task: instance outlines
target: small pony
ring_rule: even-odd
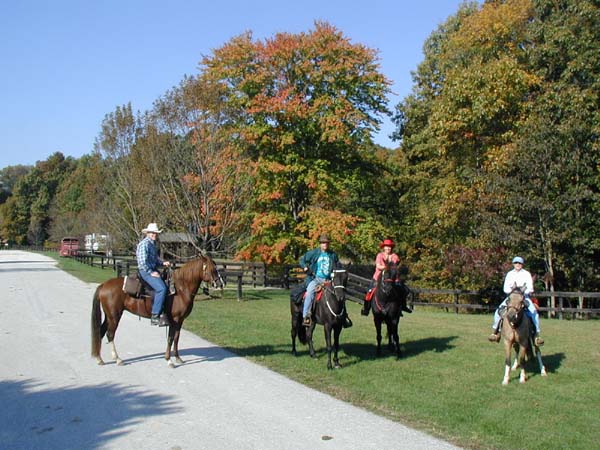
[[[515,288],[508,296],[507,305],[505,309],[501,314],[502,320],[501,335],[504,340],[505,358],[505,372],[502,384],[506,386],[509,382],[511,369],[516,370],[519,366],[521,369],[519,380],[521,384],[526,382],[526,376],[524,364],[535,348],[535,353],[540,369],[541,376],[546,376],[547,373],[542,361],[540,348],[535,344],[532,324],[525,312],[526,308],[524,292],[519,288]],[[513,347],[517,353],[514,363],[511,368],[511,354]]]

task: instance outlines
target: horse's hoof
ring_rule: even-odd
[[[121,366],[122,366],[124,365],[124,361],[120,359],[116,359],[118,360],[115,360],[116,365]]]
[[[509,384],[509,381],[507,380],[503,380],[502,385],[506,386],[507,385]]]
[[[167,363],[168,367],[173,368],[177,367],[176,366],[175,363],[171,360],[170,359]]]
[[[177,364],[180,364],[181,365],[185,364],[185,361],[178,357],[176,359]]]
[[[545,368],[540,372],[542,373],[540,373],[542,377],[546,377],[547,376],[547,372]]]
[[[96,361],[99,366],[105,365],[104,361],[102,359],[98,358]]]
[[[342,368],[341,364],[337,363],[334,365],[334,369],[340,369]]]

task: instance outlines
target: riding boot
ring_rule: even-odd
[[[544,344],[544,340],[541,337],[539,332],[537,333],[536,333],[534,341],[536,346],[541,346]]]
[[[361,310],[361,315],[366,316],[368,316],[371,306],[371,301],[364,301],[363,306]]]
[[[500,340],[500,335],[499,331],[501,323],[502,322],[500,322],[497,327],[493,330],[493,332],[488,338],[489,341],[491,342],[498,343]]]
[[[158,322],[159,327],[162,327],[170,325],[170,322],[167,315],[163,312],[159,317],[159,324]]]
[[[159,315],[157,314],[152,314],[151,317],[151,325],[155,325],[153,326],[159,325],[160,321]]]

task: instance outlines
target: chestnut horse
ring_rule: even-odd
[[[112,356],[117,365],[123,365],[123,360],[118,356],[114,342],[115,333],[124,310],[141,317],[150,318],[151,312],[151,299],[137,299],[126,294],[123,290],[124,277],[110,279],[99,285],[94,294],[91,317],[91,353],[99,365],[105,364],[101,357],[101,341],[105,334],[112,347]],[[169,325],[166,351],[164,356],[170,367],[176,366],[171,359],[171,348],[173,348],[173,355],[177,363],[184,364],[178,353],[178,343],[183,322],[192,311],[194,298],[202,281],[211,282],[214,287],[219,288],[223,287],[223,282],[212,259],[206,256],[202,256],[188,262],[173,272],[176,294],[168,294],[163,308],[169,319]],[[101,324],[101,308],[104,314],[104,320]]]
[[[509,382],[510,370],[515,370],[520,366],[520,383],[526,383],[526,376],[524,364],[530,353],[531,355],[534,349],[540,369],[541,376],[546,376],[546,370],[543,364],[539,347],[535,345],[532,332],[533,328],[533,324],[526,314],[526,308],[525,298],[522,290],[516,287],[509,295],[506,308],[501,314],[503,319],[502,322],[501,334],[504,340],[505,358],[505,372],[502,384],[506,386]],[[513,347],[517,353],[517,356],[511,368],[511,355]]]

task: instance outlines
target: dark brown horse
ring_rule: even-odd
[[[524,364],[534,348],[537,359],[541,375],[546,377],[546,370],[543,364],[539,347],[535,345],[532,332],[533,328],[531,321],[526,314],[526,309],[525,298],[522,290],[516,287],[509,295],[506,308],[501,312],[502,322],[501,334],[504,340],[505,358],[505,372],[502,384],[506,386],[509,382],[511,368],[513,371],[519,367],[521,368],[520,377],[520,383],[526,383],[526,376]],[[511,366],[511,354],[513,349],[518,353],[512,367]]]
[[[312,335],[317,324],[323,325],[324,329],[328,360],[327,369],[342,368],[338,358],[339,344],[339,339],[346,316],[345,301],[346,293],[345,293],[348,277],[347,271],[343,269],[333,270],[333,277],[331,282],[326,282],[321,286],[322,294],[320,299],[315,295],[311,325],[303,331],[302,316],[302,303],[297,304],[293,301],[291,302],[292,324],[292,353],[296,354],[295,338],[297,334],[303,344],[308,344],[310,356],[315,359],[316,354],[314,349]]]
[[[401,356],[401,352],[398,331],[402,308],[405,304],[408,293],[408,289],[405,285],[398,282],[399,273],[397,267],[392,265],[386,265],[385,269],[381,271],[371,300],[372,304],[373,316],[376,331],[377,347],[376,352],[377,356],[381,356],[382,324],[385,322],[387,328],[388,344],[389,349],[395,352],[399,359]]]
[[[99,365],[105,364],[101,356],[101,341],[105,334],[112,347],[112,357],[118,365],[123,365],[123,360],[118,356],[114,342],[115,333],[122,315],[125,310],[142,317],[150,318],[152,305],[150,299],[137,299],[130,296],[123,291],[124,277],[117,277],[100,284],[94,293],[91,317],[91,353]],[[184,364],[178,353],[178,343],[183,322],[192,311],[194,298],[202,281],[212,283],[214,287],[220,288],[224,285],[213,260],[206,256],[201,256],[188,262],[173,272],[174,282],[177,293],[168,295],[165,301],[164,310],[170,320],[165,357],[170,367],[176,366],[171,359],[171,348],[173,348],[173,354],[177,363]],[[104,319],[101,323],[101,308],[104,314]]]

